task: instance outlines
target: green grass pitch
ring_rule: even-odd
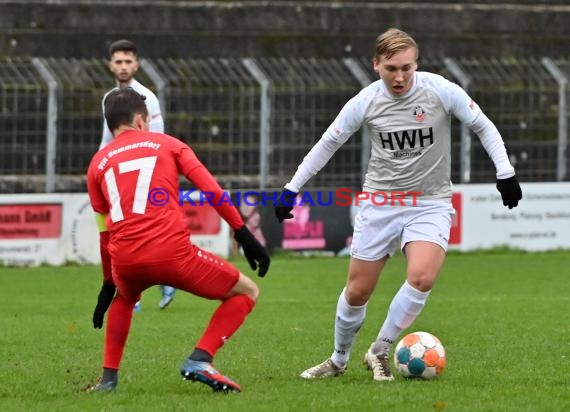
[[[178,369],[203,330],[216,304],[179,291],[170,307],[160,312],[156,306],[161,296],[158,288],[149,289],[142,298],[142,312],[136,313],[123,362],[118,390],[111,394],[88,394],[83,390],[100,375],[103,332],[92,328],[91,315],[101,281],[99,266],[78,266],[27,268],[0,268],[0,410],[5,411],[315,411],[563,411],[570,409],[570,252],[531,254],[508,252],[461,254],[451,252],[424,311],[408,331],[426,330],[440,337],[447,351],[447,366],[444,375],[433,381],[408,381],[398,376],[392,383],[374,382],[361,363],[362,355],[376,335],[392,297],[404,279],[404,260],[400,255],[390,261],[369,304],[367,318],[355,344],[347,375],[331,380],[305,381],[297,377],[302,370],[327,358],[332,351],[334,313],[338,295],[344,284],[348,262],[346,258],[304,258],[276,257],[266,278],[255,278],[261,290],[259,303],[238,333],[219,351],[215,365],[242,385],[242,394],[215,394],[205,385],[182,381]],[[252,274],[242,257],[233,260],[245,273]]]

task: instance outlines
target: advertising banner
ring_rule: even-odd
[[[61,265],[67,262],[75,262],[83,264],[100,264],[99,243],[99,234],[87,193],[78,194],[17,194],[0,196],[0,263],[11,266],[34,266],[42,264]],[[229,225],[222,220],[211,205],[190,205],[185,202],[182,207],[188,218],[188,224],[191,229],[193,242],[203,248],[224,257],[229,256],[231,246]]]
[[[529,251],[543,251],[559,249],[570,249],[570,183],[522,183],[523,198],[517,207],[510,210],[503,205],[501,197],[494,184],[481,184],[455,185],[452,202],[455,212],[450,233],[449,244],[450,249],[466,251],[499,247],[509,247]],[[268,247],[272,250],[301,250],[330,251],[337,254],[346,254],[350,244],[352,232],[352,224],[356,210],[354,197],[351,202],[339,201],[337,200],[325,205],[324,201],[295,207],[293,211],[295,218],[279,224],[273,215],[273,207],[263,211],[263,232],[268,241]],[[324,199],[329,198],[321,192],[307,191],[305,199]],[[378,202],[378,207],[383,207],[382,202]]]
[[[350,197],[342,202],[331,201],[331,194],[311,190],[305,193],[305,200],[312,199],[300,205],[296,205],[293,210],[294,218],[279,223],[274,216],[273,206],[269,205],[262,208],[262,232],[267,241],[267,246],[270,251],[280,250],[287,251],[314,251],[346,254],[349,250],[352,238],[352,224],[356,211],[354,203],[350,201]]]
[[[0,197],[0,262],[6,265],[35,265],[43,262],[57,265],[65,263],[65,236],[64,232],[65,224],[64,219],[63,195],[22,195],[5,195]]]
[[[500,195],[494,185],[484,184],[456,185],[453,190],[461,197],[453,204],[457,212],[456,225],[452,230],[460,240],[450,243],[455,248],[461,250],[489,249],[494,247],[505,246],[530,251],[542,251],[558,249],[570,249],[570,183],[521,183],[523,197],[518,206],[510,210],[503,205]]]
[[[504,207],[494,184],[455,185],[452,202],[456,212],[452,224],[449,244],[451,249],[466,251],[499,247],[508,247],[531,251],[543,251],[559,249],[570,249],[570,183],[522,183],[523,198],[517,207],[511,210]],[[58,265],[71,261],[87,264],[99,264],[99,236],[87,194],[15,194],[0,196],[0,262],[6,265],[36,265],[44,263]],[[349,255],[352,238],[352,224],[356,212],[355,199],[344,195],[332,201],[331,192],[308,191],[302,194],[308,202],[295,206],[293,213],[295,217],[280,223],[275,219],[273,205],[255,199],[255,192],[248,192],[248,201],[236,202],[250,231],[272,252],[279,250],[292,251],[315,251],[326,254]],[[231,249],[230,227],[219,216],[214,207],[206,202],[185,203],[182,207],[187,216],[193,242],[203,248],[224,257],[229,256]],[[199,193],[192,193],[193,199],[199,199]]]

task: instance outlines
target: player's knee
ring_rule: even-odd
[[[248,277],[244,275],[243,274],[240,278],[241,287],[240,287],[242,294],[244,294],[251,298],[252,300],[256,301],[258,298],[260,292],[258,287],[256,283]]]
[[[258,287],[252,280],[252,284],[247,293],[247,294],[252,300],[257,301],[260,292]]]
[[[354,287],[349,285],[346,289],[345,293],[345,297],[348,304],[352,306],[361,306],[367,303],[371,295],[372,291],[365,288]]]
[[[432,289],[435,280],[435,276],[431,276],[430,274],[426,273],[414,273],[407,276],[407,282],[414,288],[422,292],[426,292]]]

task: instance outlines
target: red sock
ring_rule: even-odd
[[[236,295],[222,302],[213,315],[202,337],[195,347],[208,352],[213,358],[216,353],[231,336],[237,331],[244,321],[255,305],[255,301],[246,295]]]
[[[114,299],[109,309],[107,316],[107,325],[106,329],[103,367],[107,368],[118,369],[121,361],[131,324],[135,302],[129,302],[119,293]]]

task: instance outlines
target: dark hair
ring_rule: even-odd
[[[112,58],[113,54],[118,51],[128,52],[132,52],[136,57],[137,55],[137,48],[135,44],[135,43],[130,40],[125,39],[121,39],[114,42],[109,46],[109,58]]]
[[[123,125],[131,125],[136,114],[141,114],[145,119],[148,115],[148,111],[145,102],[146,97],[140,94],[130,87],[119,89],[115,89],[106,96],[104,103],[104,115],[108,126],[111,131],[113,131]]]

